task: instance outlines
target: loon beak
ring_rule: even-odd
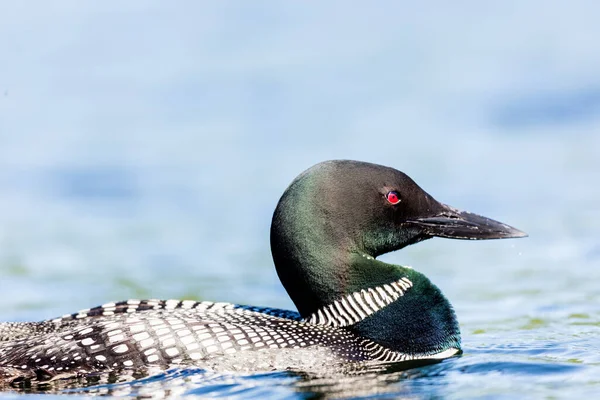
[[[489,218],[468,212],[458,210],[446,205],[441,204],[442,207],[440,212],[433,216],[413,219],[408,222],[419,226],[423,233],[429,236],[433,236],[456,239],[479,240],[528,237],[526,233],[508,225]]]

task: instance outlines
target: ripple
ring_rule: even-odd
[[[576,365],[560,364],[514,362],[484,362],[462,367],[460,368],[461,372],[470,373],[479,373],[500,372],[504,374],[523,374],[538,375],[562,373],[568,373],[576,371],[582,367],[574,366]]]

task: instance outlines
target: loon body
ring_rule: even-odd
[[[55,380],[60,378],[89,377],[104,373],[145,375],[154,368],[195,365],[204,366],[216,359],[252,357],[284,349],[313,357],[320,362],[333,364],[441,359],[460,353],[460,333],[453,309],[440,290],[422,274],[412,269],[377,261],[377,256],[435,236],[462,239],[494,239],[526,236],[523,232],[494,220],[458,210],[437,202],[406,175],[392,168],[355,161],[339,160],[320,163],[298,176],[286,190],[275,209],[271,229],[271,248],[278,275],[299,312],[221,303],[168,300],[131,300],[105,305],[44,322],[0,323],[0,384],[17,384]],[[267,362],[266,368],[300,368],[291,357],[279,363]]]

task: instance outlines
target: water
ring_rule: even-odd
[[[186,3],[174,8],[160,1],[86,4],[68,0],[60,5],[15,3],[3,5],[0,46],[0,320],[42,320],[112,300],[149,297],[203,299],[293,308],[272,267],[268,245],[269,219],[280,194],[295,175],[316,162],[333,158],[357,159],[393,166],[407,173],[440,201],[504,221],[531,234],[526,240],[468,242],[434,239],[382,258],[391,262],[411,265],[429,276],[454,304],[461,325],[465,355],[434,365],[402,371],[326,376],[280,372],[240,375],[197,370],[172,370],[134,384],[101,385],[88,391],[95,394],[254,398],[350,397],[415,398],[576,398],[600,393],[600,184],[600,63],[598,5],[590,1],[560,6],[538,1],[480,6],[476,1],[434,7],[389,4],[376,8],[334,3],[320,6],[288,3]],[[62,394],[70,399],[90,392],[75,391]],[[2,393],[0,398],[21,398],[21,393]]]

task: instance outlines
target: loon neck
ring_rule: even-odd
[[[460,333],[456,317],[451,305],[441,292],[427,277],[411,268],[384,263],[362,252],[355,252],[336,258],[306,257],[315,264],[306,265],[278,264],[278,273],[283,284],[304,319],[311,323],[339,327],[350,330],[387,348],[403,353],[433,355],[452,349],[460,349]],[[345,260],[345,264],[332,268],[333,263]],[[319,264],[319,259],[326,264]]]
[[[319,248],[320,252],[312,252],[302,244],[296,243],[294,251],[286,251],[280,248],[272,251],[278,275],[283,285],[303,318],[308,319],[314,314],[336,302],[360,292],[374,290],[385,285],[391,285],[392,291],[389,296],[395,297],[394,293],[407,290],[411,286],[411,282],[403,282],[402,278],[406,279],[405,268],[381,262],[362,251],[352,251],[343,252],[337,247],[331,248],[322,244]]]
[[[367,317],[351,325],[347,329],[395,351],[406,353],[434,355],[452,349],[460,350],[460,332],[453,308],[441,291],[423,274],[410,268],[388,264],[371,258],[367,258],[362,261],[357,261],[351,269],[356,280],[375,285],[374,289],[368,289],[366,293],[360,292],[367,299],[373,290],[378,294],[382,288],[389,293],[389,287],[394,288],[402,285],[404,290],[388,304],[384,301],[375,303],[377,310]],[[383,283],[392,279],[392,283]],[[369,306],[373,308],[372,302]]]
[[[413,281],[409,277],[409,268],[383,263],[364,253],[351,256],[351,262],[347,271],[347,286],[338,285],[331,290],[335,295],[327,294],[325,304],[304,318],[310,322],[340,327],[351,326],[363,320],[400,299],[413,287]]]

